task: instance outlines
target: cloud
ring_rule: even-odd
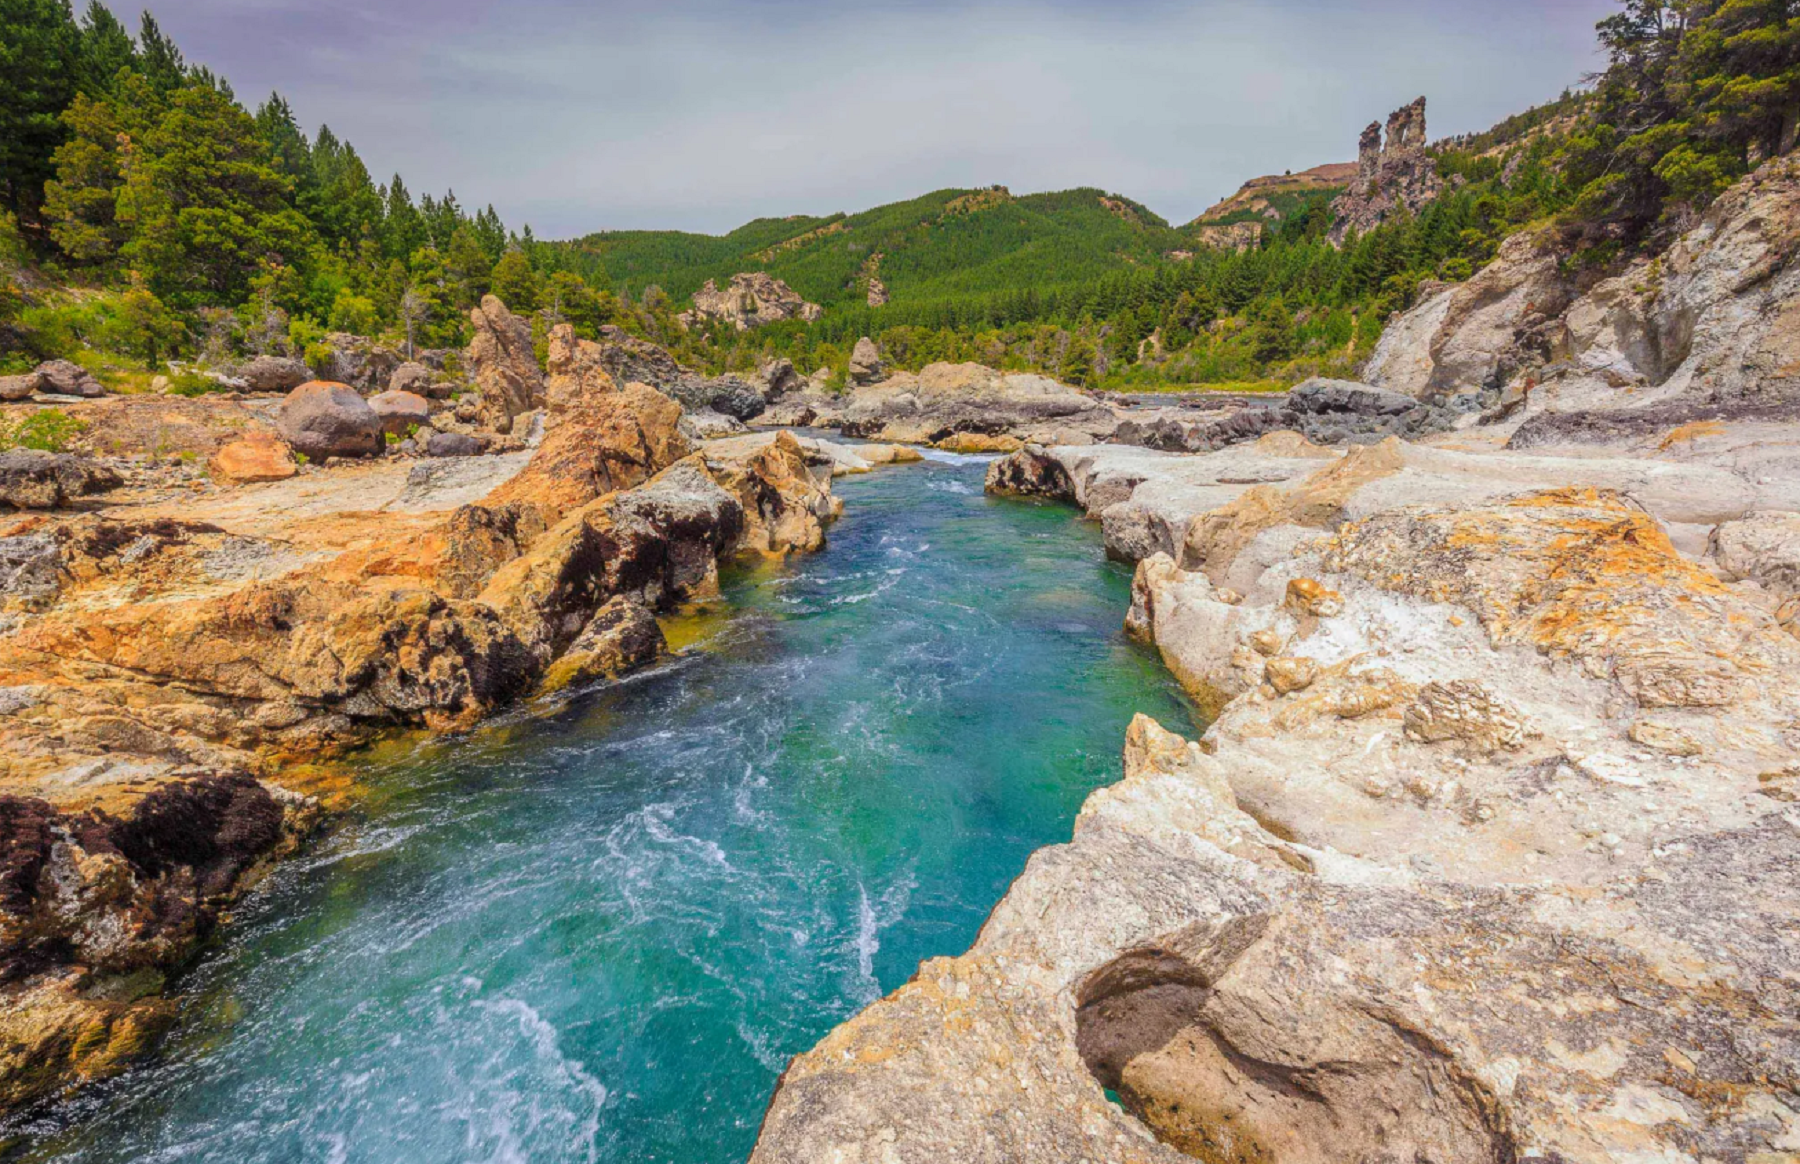
[[[511,225],[531,223],[541,238],[612,228],[729,229],[754,217],[861,209],[944,187],[1005,183],[1018,192],[1094,185],[1126,194],[1181,222],[1255,175],[1351,158],[1360,127],[1421,93],[1430,96],[1433,135],[1474,130],[1557,93],[1598,66],[1592,29],[1612,0],[1486,0],[1234,3],[1121,0],[1100,4],[1045,0],[927,0],[913,3],[669,0],[658,4],[522,0],[501,7],[464,0],[395,0],[382,6],[261,0],[161,0],[155,12],[191,58],[221,71],[247,100],[278,88],[309,127],[324,123],[355,144],[375,174],[401,172],[414,192],[454,187],[465,205],[493,203]]]

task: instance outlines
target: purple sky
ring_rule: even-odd
[[[758,216],[854,211],[948,186],[1008,185],[1017,193],[1095,185],[1139,199],[1172,221],[1184,222],[1252,176],[1353,158],[1360,128],[1420,94],[1430,97],[1432,137],[1484,128],[1563,89],[1599,67],[1592,25],[1617,6],[1612,0],[1278,0],[1257,4],[1133,0],[870,3],[745,0],[515,0],[507,5],[451,1],[158,0],[153,11],[191,59],[224,74],[248,104],[279,88],[311,133],[323,122],[354,143],[379,181],[398,169],[416,193],[454,187],[464,204],[493,203],[512,227],[530,222],[540,237],[566,237],[606,228],[728,229]],[[108,2],[135,29],[136,6]]]

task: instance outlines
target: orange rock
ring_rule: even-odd
[[[214,477],[231,484],[242,484],[284,480],[292,477],[299,471],[291,447],[270,432],[257,431],[220,448],[210,460],[210,468]]]
[[[1343,604],[1341,596],[1314,579],[1302,578],[1290,581],[1286,594],[1288,604],[1299,612],[1319,617],[1332,617],[1342,612]]]

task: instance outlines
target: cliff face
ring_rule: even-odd
[[[1338,245],[1352,233],[1364,234],[1403,210],[1413,214],[1440,194],[1444,186],[1426,149],[1426,99],[1422,97],[1410,105],[1394,112],[1387,121],[1385,143],[1381,123],[1371,123],[1360,139],[1356,177],[1349,190],[1332,204],[1336,219],[1330,237]]]
[[[1800,417],[1800,268],[1792,261],[1800,231],[1800,160],[1791,156],[1771,161],[1721,196],[1692,230],[1663,255],[1642,259],[1617,276],[1584,287],[1565,274],[1554,239],[1526,234],[1508,240],[1495,263],[1464,284],[1426,290],[1417,306],[1392,323],[1363,375],[1373,384],[1430,400],[1470,393],[1490,408],[1477,433],[1520,449],[1628,448],[1691,457],[1722,457],[1766,475],[1792,476],[1800,464],[1789,429]]]

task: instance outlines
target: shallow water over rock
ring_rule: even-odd
[[[191,1018],[158,1061],[31,1126],[30,1161],[722,1161],[746,1158],[780,1069],[844,1018],[908,978],[921,958],[961,952],[1035,847],[1064,840],[1086,793],[1115,779],[1129,717],[1140,710],[1181,731],[1190,726],[1178,692],[1154,658],[1122,638],[1130,573],[1104,559],[1098,531],[1064,507],[982,497],[983,461],[948,458],[838,483],[849,509],[825,552],[729,578],[722,608],[699,625],[700,649],[649,674],[459,741],[380,763],[360,817],[249,903],[223,945],[182,983]]]

